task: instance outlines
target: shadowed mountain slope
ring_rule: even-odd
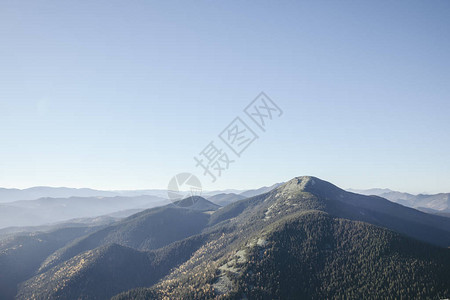
[[[208,224],[209,216],[201,211],[181,208],[173,205],[151,209],[131,216],[117,223],[77,240],[55,252],[44,261],[39,271],[42,272],[85,251],[94,249],[94,248],[113,243],[139,250],[147,250],[156,249],[198,233]]]
[[[0,240],[0,299],[12,299],[15,295],[17,291],[17,285],[21,282],[33,276],[39,268],[40,263],[55,251],[70,241],[98,229],[98,227],[77,227],[73,228],[64,228],[44,233],[37,232],[35,233],[19,234]]]

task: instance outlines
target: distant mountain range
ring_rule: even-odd
[[[246,198],[245,196],[239,194],[231,193],[223,193],[208,197],[207,198],[207,199],[214,203],[219,204],[217,205],[225,206],[232,203]]]
[[[21,189],[10,189],[0,188],[0,203],[11,202],[23,200],[35,200],[41,198],[59,198],[82,197],[114,197],[118,196],[125,197],[130,197],[143,196],[143,195],[167,198],[167,190],[156,189],[146,190],[115,191],[105,191],[86,188],[82,188],[52,187],[31,187],[33,188]]]
[[[12,189],[0,188],[0,203],[6,203],[24,200],[34,200],[42,198],[56,198],[87,197],[126,197],[149,196],[153,196],[163,198],[167,198],[167,190],[163,189],[159,189],[111,191],[98,190],[86,188],[49,187],[35,187],[24,189]],[[240,194],[245,197],[249,197],[264,193],[276,187],[281,184],[276,184],[269,187],[263,187],[252,190],[239,190],[233,189],[209,191],[203,191],[203,197],[209,197],[222,193],[231,194]]]
[[[167,198],[167,190],[161,189],[134,190],[122,191],[105,191],[86,188],[81,189],[61,187],[33,187],[26,189],[10,189],[0,188],[0,204],[24,200],[34,200],[42,198],[69,198],[73,197],[84,198],[107,197],[126,197],[153,196],[163,198]],[[450,193],[444,193],[428,195],[422,194],[417,195],[395,191],[384,188],[362,189],[347,189],[347,191],[365,195],[374,195],[379,196],[400,204],[432,213],[437,213],[446,214],[450,213]],[[283,183],[278,183],[271,186],[250,190],[238,190],[234,189],[211,191],[204,191],[202,196],[219,205],[226,205],[235,201],[265,193],[281,185]]]
[[[87,299],[171,299],[287,299],[366,298],[375,295],[380,298],[448,298],[450,294],[450,235],[450,219],[426,213],[391,202],[378,196],[368,196],[345,191],[325,181],[312,177],[297,177],[263,194],[239,200],[233,199],[232,203],[222,207],[202,197],[189,198],[164,206],[148,209],[113,223],[93,226],[61,227],[48,232],[19,234],[0,239],[0,299],[6,299]],[[216,199],[227,202],[228,197],[234,198],[238,194],[225,193]]]
[[[50,187],[31,187],[33,188],[21,189],[12,189],[0,188],[0,203],[6,203],[25,200],[34,200],[42,198],[66,198],[77,197],[81,198],[106,197],[126,197],[149,196],[154,196],[163,198],[167,198],[167,190],[161,189],[136,190],[114,191],[107,191],[84,188]],[[223,192],[221,191],[205,191],[205,195],[210,196]],[[240,193],[246,191],[230,190],[235,193]]]
[[[72,219],[89,218],[100,216],[109,216],[115,218],[123,218],[148,208],[171,203],[167,198],[167,191],[163,190],[144,190],[112,192],[87,189],[37,187],[24,190],[12,190],[0,189],[0,200],[2,192],[4,197],[23,197],[28,198],[39,197],[43,195],[47,195],[46,197],[34,199],[0,203],[0,229],[8,227],[40,226],[47,225],[57,222],[64,222]],[[214,203],[223,206],[247,197],[236,193],[222,193],[222,191],[207,191],[204,195]],[[246,191],[242,192],[247,195],[258,195],[274,188],[275,186]],[[69,197],[49,197],[48,195],[52,196],[59,195],[67,196]],[[70,196],[71,195],[84,195],[82,196]],[[226,190],[238,192],[237,190]],[[115,194],[122,194],[120,197]]]
[[[224,206],[243,199],[255,196],[266,193],[274,189],[283,183],[278,183],[271,186],[267,186],[252,190],[242,191],[238,193],[237,191],[233,192],[229,192],[219,193],[215,192],[204,195],[207,199],[219,205]]]
[[[145,196],[129,197],[115,196],[113,197],[81,197],[59,198],[42,198],[35,200],[18,201],[0,204],[0,228],[15,226],[35,226],[64,221],[77,218],[87,218],[116,213],[120,211],[135,209],[141,210],[169,203],[170,201],[166,199],[154,196]]]
[[[394,191],[386,188],[373,188],[371,189],[347,189],[347,191],[359,194],[366,195],[374,195],[379,196],[383,194],[392,192]]]
[[[241,193],[239,194],[247,198],[255,196],[265,193],[266,193],[278,187],[284,183],[277,183],[271,186],[265,187],[264,187],[254,190],[249,190]]]
[[[349,189],[348,191],[366,195],[376,195],[385,198],[389,200],[400,204],[406,206],[418,209],[424,211],[432,213],[450,213],[450,193],[444,193],[429,195],[424,194],[414,195],[412,194],[394,191],[387,189],[380,189],[358,190]]]

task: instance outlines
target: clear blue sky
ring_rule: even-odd
[[[450,192],[450,1],[216,1],[18,1],[2,0],[0,6],[0,186],[21,188],[39,185],[120,189],[165,188],[170,178],[180,172],[196,172],[207,189],[251,188],[286,180],[298,175],[314,175],[346,188],[386,187],[411,192]],[[260,91],[265,91],[284,111],[283,117],[273,121],[266,132],[213,184],[196,169],[193,157],[222,131]]]

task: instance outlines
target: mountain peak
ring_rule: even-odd
[[[274,190],[271,199],[278,203],[278,210],[294,209],[307,209],[326,210],[327,203],[326,199],[333,199],[337,201],[343,200],[345,197],[345,191],[334,185],[328,182],[312,176],[300,176],[292,179]]]
[[[276,189],[277,191],[285,193],[309,192],[313,189],[312,187],[317,184],[324,185],[328,185],[332,186],[333,185],[329,183],[318,178],[311,176],[299,176],[290,180]]]
[[[216,210],[221,207],[220,206],[202,197],[198,196],[191,196],[178,201],[174,203],[176,205],[180,207],[203,211],[212,210]]]
[[[295,177],[287,182],[286,184],[290,185],[290,186],[294,185],[301,186],[302,188],[306,187],[307,184],[311,182],[313,185],[316,179],[317,181],[318,179],[318,178],[311,176],[297,176],[299,177]]]

